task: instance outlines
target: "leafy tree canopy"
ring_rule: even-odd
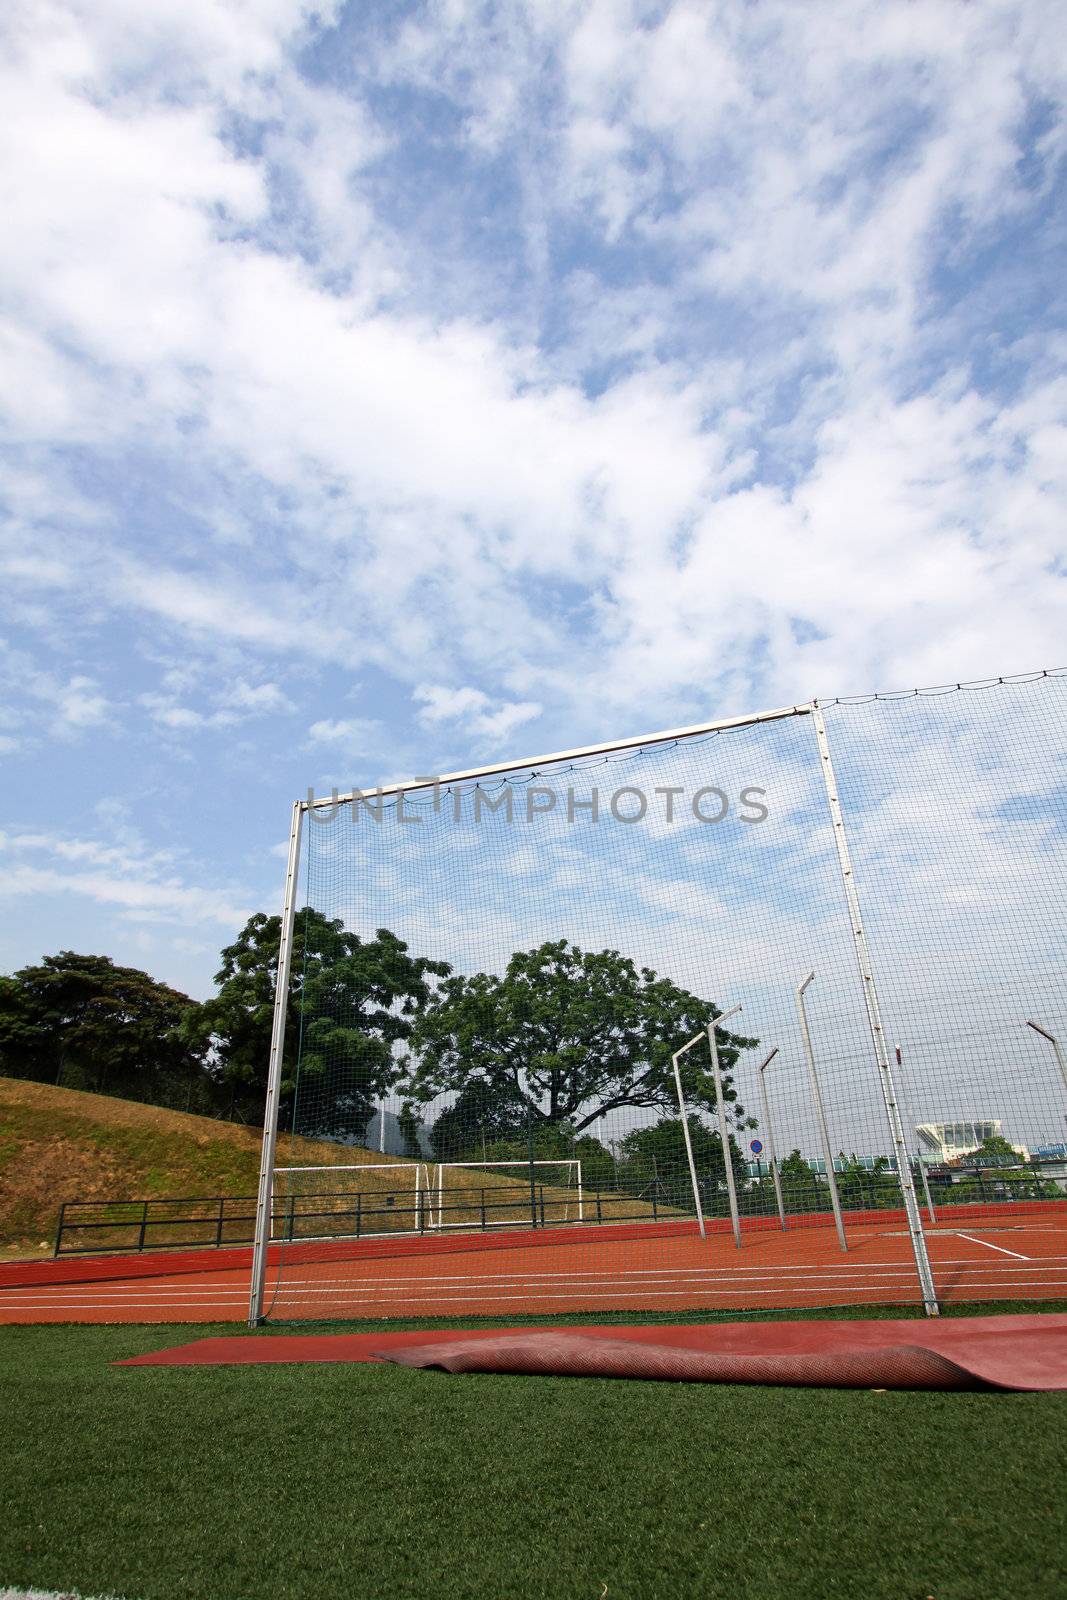
[[[995,1134],[987,1136],[979,1147],[965,1156],[962,1165],[990,1166],[1018,1166],[1023,1160],[1019,1153],[1007,1139],[1000,1135]]]
[[[685,1209],[692,1205],[692,1192],[681,1118],[676,1116],[665,1118],[650,1126],[631,1130],[618,1144],[620,1185],[632,1193],[650,1194],[654,1187],[661,1201]],[[699,1116],[690,1114],[689,1129],[698,1181],[703,1189],[707,1186],[713,1188],[725,1182],[725,1164],[719,1131]],[[739,1182],[745,1178],[745,1157],[732,1133],[729,1137],[731,1161],[735,1176]]]
[[[446,964],[409,955],[406,943],[384,928],[367,941],[308,906],[296,914],[283,1062],[282,1096],[295,1111],[296,1130],[309,1135],[362,1139],[376,1102],[401,1075],[405,1062],[396,1046],[410,1039],[414,1017],[429,1002],[432,980],[448,973]],[[233,1099],[261,1108],[266,1085],[282,918],[259,913],[250,918],[235,943],[223,950],[217,995],[200,1007],[192,1025],[199,1038],[212,1040],[218,1073]]]
[[[621,1107],[669,1108],[674,1101],[671,1054],[721,1012],[709,1000],[697,997],[615,951],[588,952],[561,939],[512,956],[502,978],[484,973],[448,976],[434,1000],[418,1017],[413,1039],[419,1060],[408,1089],[414,1099],[425,1101],[450,1090],[464,1096],[480,1083],[501,1107],[525,1107],[536,1122],[569,1122],[578,1133],[602,1114]],[[713,1107],[715,1094],[709,1069],[698,1066],[696,1049],[683,1059],[684,1086],[694,1102]],[[718,1036],[726,1099],[736,1099],[728,1072],[740,1049],[756,1042],[725,1033]]]
[[[188,1082],[203,1071],[203,1049],[185,1032],[184,1023],[195,1002],[139,969],[118,966],[108,957],[61,951],[0,981],[0,1059],[6,1074],[135,1098],[166,1098],[163,1081]]]
[[[528,1109],[521,1096],[511,1096],[497,1092],[492,1082],[483,1077],[471,1077],[456,1100],[437,1117],[430,1134],[430,1143],[435,1158],[446,1161],[488,1156],[480,1153],[501,1143],[518,1147],[527,1135]],[[510,1154],[498,1158],[510,1159]]]

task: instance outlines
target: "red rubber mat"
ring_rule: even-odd
[[[393,1361],[421,1365],[458,1363],[449,1369],[677,1378],[704,1381],[811,1384],[847,1387],[956,1387],[986,1385],[1009,1390],[1067,1390],[1067,1313],[919,1320],[758,1322],[525,1329],[427,1330],[307,1336],[213,1337],[115,1363],[121,1366]]]

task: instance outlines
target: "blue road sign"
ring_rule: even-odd
[[[763,1143],[758,1139],[753,1139],[750,1144],[750,1148],[753,1154],[758,1155],[763,1152]]]

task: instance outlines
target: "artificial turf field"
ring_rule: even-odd
[[[365,1365],[113,1369],[113,1360],[234,1327],[65,1326],[0,1328],[0,1583],[154,1600],[193,1596],[206,1600],[332,1600],[336,1596],[439,1597],[443,1600],[658,1600],[663,1595],[973,1600],[976,1595],[1067,1594],[1067,1469],[1063,1448],[1067,1395],[841,1391],[447,1374]],[[968,1311],[1033,1310],[1004,1302]]]

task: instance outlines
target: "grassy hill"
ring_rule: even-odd
[[[52,1248],[59,1205],[63,1200],[255,1195],[258,1179],[261,1130],[110,1097],[0,1076],[0,1247],[7,1255]],[[322,1142],[279,1137],[279,1163],[330,1165],[360,1161],[369,1165],[397,1159]]]
[[[255,1195],[258,1181],[261,1130],[116,1098],[0,1076],[0,1253],[11,1256],[52,1250],[59,1206],[65,1200],[114,1200]],[[321,1178],[295,1187],[314,1201],[315,1188],[359,1188],[364,1195],[397,1191],[397,1157],[330,1143],[280,1135],[278,1165],[335,1166],[358,1164],[369,1171],[324,1185]],[[489,1218],[522,1221],[528,1190],[525,1178],[479,1170],[468,1178],[453,1173],[449,1180],[453,1191],[472,1185],[489,1192]],[[544,1184],[545,1216],[550,1223],[575,1219],[574,1193]],[[296,1236],[333,1230],[322,1215],[332,1209],[349,1218],[351,1203],[313,1203],[316,1221],[304,1223],[297,1217]],[[651,1215],[651,1206],[621,1195],[602,1199],[602,1214],[641,1218]],[[445,1196],[446,1223],[478,1225],[478,1201],[457,1206],[455,1192]],[[374,1220],[372,1232],[409,1226],[406,1210],[398,1208],[395,1221]],[[393,1169],[377,1178],[372,1169],[386,1165]],[[100,1236],[94,1242],[106,1249],[107,1241]]]

